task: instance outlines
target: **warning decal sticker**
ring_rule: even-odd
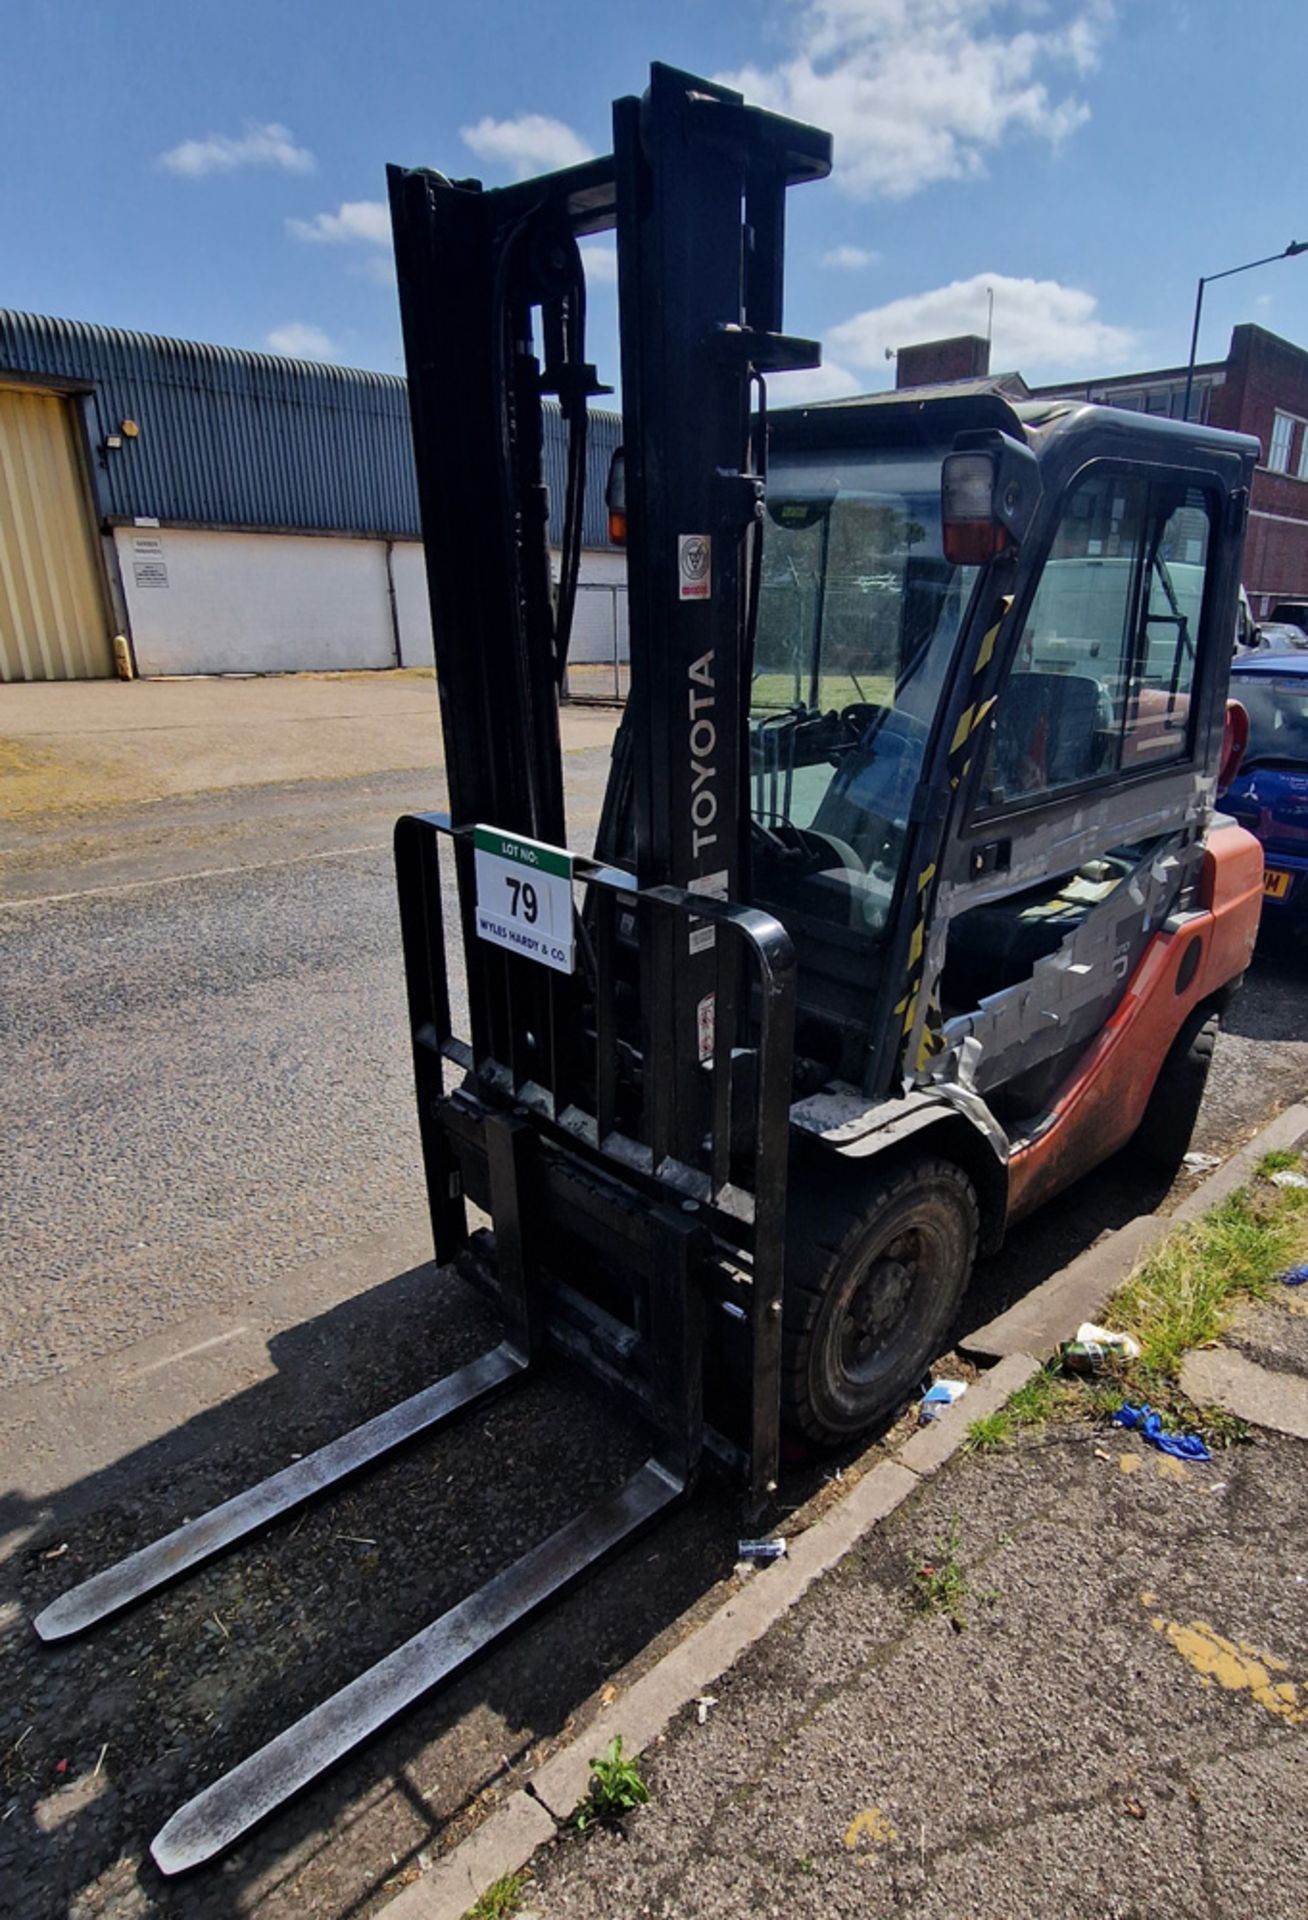
[[[690,534],[678,536],[679,599],[684,600],[708,600],[711,596],[711,536],[704,534]]]

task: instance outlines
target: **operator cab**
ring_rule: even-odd
[[[988,383],[773,412],[770,425],[767,507],[749,706],[751,898],[782,920],[800,950],[800,1052],[846,1081],[888,1091],[900,1037],[877,986],[905,971],[905,941],[925,944],[927,901],[918,912],[918,860],[932,871],[931,915],[945,907],[930,1019],[937,1037],[989,999],[1021,985],[1177,831],[1178,774],[1197,784],[1224,696],[1229,643],[1209,646],[1229,586],[1214,563],[1241,471],[1236,441],[1206,433],[1181,461],[1176,427],[1091,407],[1016,403]],[[1073,1051],[1119,998],[1151,923],[1136,901],[1120,914],[1121,930],[1091,1007],[1066,1027]],[[996,504],[993,542],[956,521],[957,465],[993,448],[1008,516]],[[937,877],[929,827],[949,816],[952,870]],[[1038,1107],[1057,1077],[1056,1067],[1022,1086],[1008,1107]],[[1006,1070],[974,1059],[971,1070],[1003,1107]]]

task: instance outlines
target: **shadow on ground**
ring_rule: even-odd
[[[65,1492],[38,1511],[16,1493],[0,1499],[0,1533],[19,1543],[0,1571],[5,1680],[0,1725],[3,1784],[0,1867],[10,1910],[29,1919],[90,1915],[365,1914],[422,1846],[441,1843],[475,1799],[732,1566],[733,1505],[711,1488],[586,1585],[403,1719],[214,1867],[170,1884],[144,1858],[150,1836],[184,1800],[622,1480],[644,1458],[646,1437],[590,1388],[550,1369],[81,1639],[46,1648],[33,1635],[29,1618],[76,1581],[483,1351],[496,1340],[495,1316],[452,1277],[421,1267],[274,1341],[277,1375]]]
[[[223,1916],[368,1916],[425,1860],[473,1824],[485,1803],[616,1671],[665,1633],[731,1569],[740,1518],[733,1497],[713,1485],[560,1603],[378,1737],[216,1865],[169,1883],[148,1862],[148,1840],[182,1802],[626,1477],[645,1455],[646,1435],[589,1384],[551,1368],[80,1641],[45,1649],[31,1632],[30,1616],[81,1578],[489,1348],[498,1336],[494,1312],[451,1275],[424,1265],[277,1337],[271,1349],[278,1373],[38,1507],[17,1492],[0,1498],[0,1535],[10,1543],[0,1570],[0,1870],[11,1910],[29,1920],[219,1920]],[[973,1325],[999,1311],[1111,1229],[1164,1197],[1121,1156],[1015,1232],[1005,1250],[980,1266],[966,1316]],[[1307,1031],[1308,988],[1286,963],[1268,960],[1231,1016],[1232,1043]],[[1234,1145],[1269,1110],[1266,1074],[1229,1093],[1217,1074],[1207,1139]],[[786,1494],[803,1500],[839,1462],[793,1463]]]

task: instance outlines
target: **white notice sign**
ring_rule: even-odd
[[[572,857],[569,853],[520,836],[507,835],[494,828],[478,826],[474,829],[476,892],[476,929],[481,938],[569,975],[574,969]]]

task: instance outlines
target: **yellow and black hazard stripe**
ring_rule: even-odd
[[[908,950],[905,992],[893,1010],[900,1017],[902,1044],[908,1045],[916,1022],[922,986],[929,890],[937,872],[935,861],[930,863],[919,872],[916,893],[916,913]],[[956,792],[971,766],[973,740],[992,714],[998,696],[992,694],[983,699],[974,697],[959,716],[946,758],[946,771],[951,790]],[[993,657],[1003,622],[1012,607],[1012,595],[1005,595],[999,602],[994,621],[983,636],[972,671],[973,696],[979,691],[980,682]],[[914,1070],[921,1071],[929,1058],[941,1045],[938,1007],[928,1007]]]
[[[901,1038],[906,1042],[914,1025],[921,988],[925,943],[927,894],[937,871],[936,862],[930,862],[918,875],[916,893],[916,914],[910,939],[907,963],[907,987],[904,995],[893,1010],[901,1017]]]

